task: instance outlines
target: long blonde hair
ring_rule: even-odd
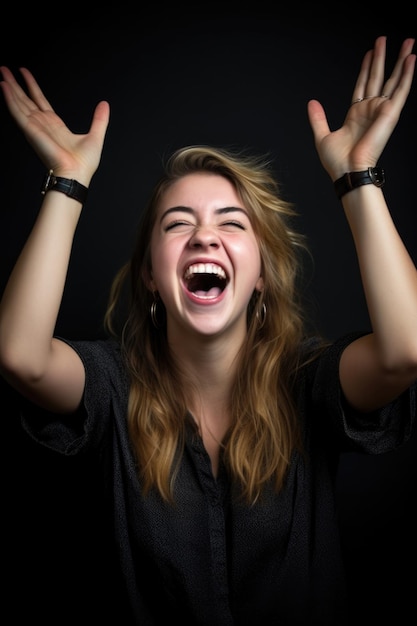
[[[175,181],[192,172],[206,171],[226,177],[235,187],[249,215],[260,249],[264,290],[252,298],[248,307],[246,340],[239,356],[236,378],[230,403],[231,427],[225,443],[224,460],[228,470],[247,502],[254,502],[260,495],[265,484],[271,481],[278,491],[282,486],[292,453],[297,448],[301,449],[300,434],[293,398],[293,382],[299,363],[299,350],[304,328],[297,285],[300,266],[300,250],[305,248],[304,238],[290,225],[295,212],[291,204],[280,197],[278,186],[267,159],[205,146],[190,146],[178,150],[167,160],[164,174],[155,187],[147,207],[141,215],[140,226],[132,257],[120,270],[113,281],[105,322],[107,329],[119,337],[131,379],[128,413],[128,426],[141,480],[145,493],[155,487],[167,501],[173,498],[175,477],[184,443],[188,393],[182,382],[182,375],[168,348],[163,302],[157,301],[158,327],[153,323],[150,311],[154,297],[145,284],[144,277],[150,273],[150,239],[160,198]],[[127,287],[128,294],[125,314],[120,331],[116,330],[117,311]]]

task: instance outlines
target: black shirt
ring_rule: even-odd
[[[114,517],[114,529],[121,567],[136,625],[153,626],[176,622],[198,626],[346,625],[346,593],[334,491],[338,460],[341,452],[354,451],[376,454],[393,450],[408,439],[415,410],[415,391],[411,389],[392,404],[372,414],[362,415],[348,408],[342,397],[338,376],[338,364],[343,349],[355,337],[351,334],[333,343],[317,359],[301,370],[297,383],[296,396],[305,442],[305,455],[294,454],[283,490],[277,495],[272,488],[266,490],[261,500],[253,506],[243,505],[222,464],[217,479],[213,477],[209,457],[191,420],[187,422],[186,445],[175,487],[175,506],[164,502],[156,492],[143,497],[129,441],[126,418],[128,394],[128,380],[117,344],[109,340],[69,342],[78,352],[85,365],[86,383],[83,406],[76,416],[54,415],[27,404],[23,412],[23,426],[35,440],[65,455],[90,454],[99,461]]]

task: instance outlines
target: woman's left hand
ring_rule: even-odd
[[[409,37],[403,41],[396,64],[389,78],[385,80],[386,37],[381,36],[376,39],[374,47],[365,54],[353,92],[352,101],[343,124],[338,130],[331,132],[323,106],[316,100],[310,100],[308,104],[308,115],[320,161],[333,181],[341,176],[346,172],[365,170],[369,167],[375,167],[397,123],[410,91],[413,78],[416,56],[412,51],[415,40]]]

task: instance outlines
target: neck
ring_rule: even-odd
[[[169,333],[169,339],[170,349],[183,373],[183,384],[189,399],[188,407],[197,424],[206,449],[210,456],[212,464],[213,472],[216,476],[218,466],[220,450],[225,436],[231,424],[230,404],[231,390],[235,380],[238,354],[245,336],[241,331],[226,333],[216,336],[206,336],[198,334],[190,339],[189,333],[186,338],[180,333]]]
[[[200,389],[217,390],[228,387],[235,374],[238,354],[244,339],[239,337],[238,342],[235,337],[230,338],[224,335],[216,337],[200,336],[191,338],[179,336],[174,338],[170,337],[169,342],[170,350],[180,367],[186,374]]]

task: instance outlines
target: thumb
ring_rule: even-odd
[[[109,121],[110,113],[110,106],[108,102],[103,100],[97,104],[94,112],[90,129],[90,133],[94,135],[104,142],[104,138],[106,133]]]
[[[307,109],[310,125],[312,129],[315,142],[317,144],[327,135],[329,134],[330,130],[325,112],[323,107],[319,101],[315,100],[310,100],[307,105]]]

